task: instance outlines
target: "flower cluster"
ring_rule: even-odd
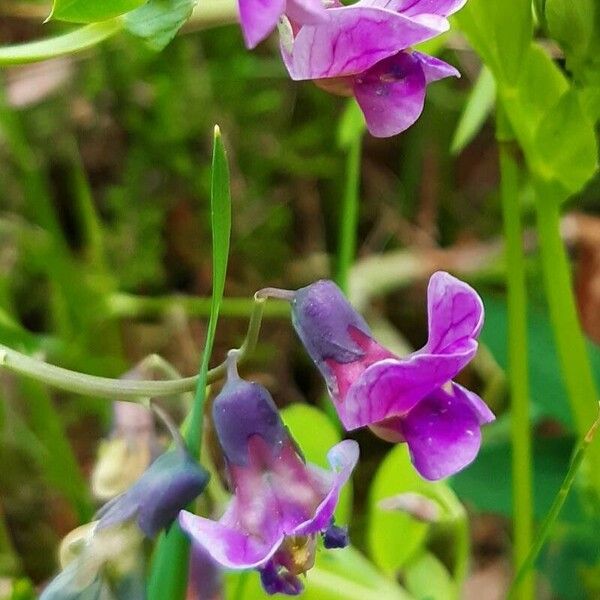
[[[282,58],[291,78],[295,80],[311,80],[324,89],[335,94],[354,97],[362,110],[369,130],[376,137],[393,136],[407,129],[417,120],[423,109],[428,84],[447,77],[460,76],[455,68],[434,57],[412,50],[412,46],[438,36],[449,29],[448,17],[462,7],[467,0],[362,0],[346,7],[337,0],[330,0],[327,8],[318,0],[239,0],[241,24],[248,47],[253,47],[270,32],[279,20]]]
[[[219,587],[218,569],[257,569],[266,592],[296,595],[304,589],[300,577],[313,566],[319,538],[325,548],[341,548],[348,544],[347,530],[335,524],[334,514],[342,487],[348,481],[360,456],[357,442],[344,439],[328,451],[329,471],[305,462],[299,447],[284,425],[272,397],[263,386],[242,379],[237,371],[238,350],[231,350],[226,361],[227,380],[212,404],[212,423],[224,461],[233,497],[218,521],[191,513],[185,508],[207,486],[208,474],[189,454],[176,427],[159,407],[153,407],[172,433],[176,448],[161,454],[129,489],[106,504],[98,514],[80,557],[52,583],[44,597],[51,598],[97,588],[111,584],[101,573],[113,554],[104,550],[108,541],[122,539],[114,532],[135,530],[134,538],[153,537],[176,519],[192,541],[190,590],[198,587],[204,578],[213,590]],[[292,322],[305,348],[323,376],[340,419],[347,431],[366,426],[388,441],[407,443],[415,469],[425,478],[432,480],[448,477],[473,461],[481,443],[480,427],[495,417],[480,398],[452,380],[477,352],[477,338],[483,323],[483,305],[475,290],[443,271],[432,275],[428,289],[428,340],[422,349],[400,358],[375,341],[364,318],[356,312],[338,287],[331,281],[321,280],[296,291],[270,291],[291,301]]]

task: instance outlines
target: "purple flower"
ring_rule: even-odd
[[[282,26],[281,56],[293,80],[314,80],[317,85],[333,93],[355,97],[364,114],[368,129],[375,137],[386,137],[398,134],[412,125],[419,117],[423,109],[427,84],[451,76],[460,76],[455,68],[438,59],[409,49],[410,47],[447,31],[449,25],[446,17],[461,8],[466,0],[362,0],[350,6],[337,6],[328,10],[329,18],[326,23],[300,25],[292,22],[286,31]]]
[[[389,441],[407,442],[413,464],[424,478],[434,480],[448,476],[460,470],[474,460],[481,443],[480,425],[494,421],[494,415],[477,395],[451,381],[475,355],[478,345],[476,339],[482,327],[484,313],[482,301],[472,287],[444,272],[437,272],[430,279],[428,290],[428,310],[429,338],[423,348],[405,357],[397,357],[374,340],[365,321],[352,307],[337,286],[331,281],[319,281],[297,291],[292,301],[292,315],[294,326],[306,349],[324,377],[341,421],[348,430],[368,426],[379,436]]]
[[[326,21],[328,17],[327,12],[321,0],[239,0],[239,9],[241,26],[246,46],[251,49],[266,38],[277,26],[280,18],[285,14],[291,19],[300,24],[314,25]]]
[[[358,445],[350,439],[339,443],[328,452],[328,459],[333,471],[327,471],[304,462],[293,439],[283,424],[271,396],[263,386],[242,380],[236,375],[235,364],[230,362],[228,381],[213,403],[214,426],[225,458],[234,495],[227,509],[218,522],[182,511],[179,519],[181,526],[191,538],[226,569],[259,569],[263,586],[268,593],[299,594],[303,586],[298,576],[313,566],[317,534],[322,533],[341,546],[346,540],[333,524],[333,514],[341,488],[348,479],[358,459]]]
[[[209,475],[182,447],[167,452],[156,459],[144,474],[126,491],[103,506],[98,513],[99,522],[97,526],[99,530],[135,519],[138,525],[145,535],[152,538],[162,529],[167,528],[175,519],[180,511],[191,502],[202,492],[209,480]]]

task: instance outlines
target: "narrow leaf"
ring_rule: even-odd
[[[213,242],[213,290],[209,324],[200,369],[194,404],[185,433],[186,442],[192,455],[199,456],[201,447],[202,421],[206,388],[206,381],[209,363],[215,336],[219,311],[223,297],[229,250],[231,222],[231,207],[229,173],[226,155],[219,128],[215,127],[214,137],[211,190],[211,218]],[[148,589],[148,600],[184,600],[187,583],[189,541],[175,522],[167,534],[163,535],[157,547],[152,567]]]
[[[469,96],[455,132],[451,145],[451,152],[458,155],[474,138],[483,126],[489,115],[494,105],[496,96],[496,87],[495,82],[490,70],[484,66]]]

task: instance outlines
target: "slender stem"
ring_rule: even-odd
[[[0,366],[19,374],[27,376],[53,387],[66,391],[84,395],[123,400],[140,401],[145,398],[177,395],[195,390],[199,376],[194,376],[175,380],[159,381],[137,381],[99,377],[76,372],[42,362],[0,344]],[[252,310],[245,339],[240,349],[239,361],[243,360],[253,351],[256,346],[262,321],[263,311],[266,300],[262,298],[256,298]],[[226,369],[226,361],[208,371],[207,383],[213,382],[223,377]]]
[[[346,183],[341,213],[339,221],[340,225],[338,254],[337,275],[336,279],[338,284],[343,291],[348,292],[349,273],[356,253],[358,220],[359,216],[360,174],[362,135],[356,135],[349,144],[347,152],[346,169]]]
[[[180,295],[149,297],[139,296],[119,292],[109,296],[106,302],[107,312],[111,318],[159,318],[179,308],[183,310],[187,315],[192,316],[204,317],[210,314],[211,298],[195,297]],[[220,314],[229,317],[246,317],[253,310],[254,302],[251,298],[224,298],[221,305]],[[264,316],[271,318],[287,318],[289,314],[289,302],[276,299],[270,295],[273,300],[264,307]]]
[[[572,487],[579,469],[590,445],[594,439],[600,423],[600,417],[598,417],[584,437],[576,451],[566,476],[557,494],[554,499],[550,509],[543,522],[536,538],[512,583],[507,596],[508,600],[516,599],[518,591],[524,579],[532,569],[536,559],[550,533],[553,526],[556,521],[563,506]]]
[[[551,321],[563,376],[579,436],[584,438],[590,426],[596,419],[598,396],[584,336],[579,321],[571,282],[569,261],[560,234],[560,191],[553,186],[539,181],[534,181],[536,195],[537,225],[538,229],[542,267]],[[591,445],[588,454],[590,483],[596,494],[600,499],[600,443],[596,442]]]
[[[511,134],[499,109],[498,126],[501,183],[500,187],[507,261],[508,355],[509,384],[511,404],[512,469],[513,487],[513,562],[515,570],[525,560],[533,539],[533,504],[531,430],[528,363],[526,273],[518,182],[519,171]],[[520,600],[533,600],[535,593],[535,580],[532,572],[523,580],[519,596]]]

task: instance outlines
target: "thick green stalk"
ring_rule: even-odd
[[[526,274],[518,180],[519,172],[516,160],[514,143],[502,115],[499,114],[498,134],[500,158],[500,185],[507,263],[508,343],[508,365],[511,406],[512,466],[513,488],[513,562],[515,570],[524,562],[533,539],[533,507],[531,430],[527,343],[527,307]],[[532,572],[523,579],[519,595],[520,600],[532,600],[535,596],[535,579]]]
[[[539,181],[534,181],[536,196],[537,224],[539,236],[541,260],[551,321],[563,376],[579,436],[583,438],[596,418],[598,395],[582,329],[579,321],[571,283],[570,266],[560,232],[560,204],[563,192],[554,185]],[[588,452],[590,484],[600,499],[600,444],[597,439],[590,447]]]
[[[341,213],[339,219],[340,224],[336,282],[344,292],[348,292],[348,284],[349,272],[354,261],[356,252],[360,197],[360,174],[362,135],[356,135],[349,143],[347,150],[345,189]]]

